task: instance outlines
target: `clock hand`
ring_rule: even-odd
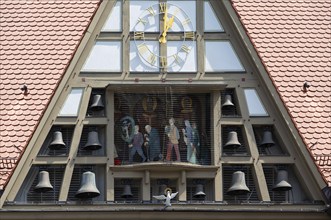
[[[165,32],[167,26],[168,16],[167,17],[168,10],[166,6],[164,15],[163,20],[163,32]]]
[[[166,40],[166,36],[168,31],[172,26],[174,22],[174,16],[173,16],[169,19],[168,17],[168,21],[167,21],[163,32],[159,40],[160,43],[164,43],[168,42]]]
[[[165,33],[166,31],[168,17],[167,16],[167,12],[168,14],[167,8],[165,8],[165,12],[163,18],[163,32],[159,40],[160,44],[161,43],[163,42],[162,37]]]

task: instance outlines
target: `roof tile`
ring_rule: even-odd
[[[0,116],[0,131],[3,137],[0,141],[0,190],[4,185],[13,169],[22,150],[26,145],[45,107],[49,101],[54,89],[83,34],[94,12],[98,6],[99,0],[47,1],[32,1],[0,0],[0,34],[1,38],[0,45],[1,50],[0,59],[2,64],[1,69],[0,98],[1,107]],[[24,95],[20,88],[25,83],[28,87],[28,94]],[[11,159],[3,159],[3,157],[9,158]]]
[[[233,6],[237,12],[260,56],[269,74],[274,80],[275,86],[278,90],[301,134],[304,140],[308,144],[317,142],[314,148],[320,150],[312,150],[313,154],[323,153],[330,156],[324,158],[318,157],[315,158],[317,165],[323,164],[322,172],[331,186],[331,136],[330,132],[331,126],[331,84],[330,80],[331,70],[331,50],[330,46],[331,38],[331,18],[330,14],[331,8],[331,1],[327,0],[311,1],[287,1],[279,0],[275,1],[263,0],[232,0]],[[312,85],[304,92],[302,85],[306,81]],[[326,170],[323,166],[329,166]]]

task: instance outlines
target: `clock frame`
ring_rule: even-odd
[[[195,32],[190,18],[183,9],[176,5],[171,3],[161,2],[147,7],[140,16],[139,16],[133,29],[133,37],[138,54],[140,58],[145,64],[164,70],[171,67],[181,67],[185,63],[187,58],[193,47],[193,44],[195,40]],[[149,32],[148,27],[159,24],[159,32]],[[157,42],[158,44],[157,48],[152,48],[151,44]],[[161,55],[161,47],[166,48]]]

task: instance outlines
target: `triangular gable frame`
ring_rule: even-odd
[[[95,15],[70,64],[51,100],[32,137],[15,170],[12,175],[0,200],[0,207],[4,207],[5,201],[14,201],[17,193],[27,174],[28,174],[31,163],[37,164],[36,159],[38,153],[44,139],[55,122],[60,108],[64,102],[72,87],[83,87],[85,90],[82,103],[81,110],[77,118],[82,124],[86,113],[83,109],[87,109],[88,100],[92,91],[91,85],[98,88],[104,88],[106,83],[96,83],[81,77],[82,82],[77,85],[74,79],[78,78],[79,67],[85,62],[80,58],[83,54],[87,54],[89,50],[88,48],[92,48],[95,39],[98,35],[105,21],[110,10],[117,1],[103,1]],[[297,167],[302,167],[304,171],[298,170],[299,174],[304,173],[305,175],[304,179],[308,185],[313,187],[309,189],[311,194],[316,200],[321,199],[322,195],[321,189],[326,185],[315,165],[311,156],[307,150],[303,141],[289,114],[273,84],[264,66],[239,20],[229,1],[215,2],[217,1],[210,1],[211,6],[220,10],[227,11],[228,21],[223,24],[226,31],[228,27],[230,33],[239,33],[241,43],[235,42],[239,45],[245,45],[248,55],[253,56],[256,68],[262,74],[253,74],[258,78],[262,84],[258,92],[268,91],[274,102],[280,110],[281,115],[276,115],[288,124],[278,124],[279,128],[283,128],[290,131],[287,135],[292,142],[294,148],[289,148],[292,156],[296,155],[299,158],[293,158]],[[70,184],[70,175],[72,171],[74,163],[70,160],[75,153],[73,150],[68,156],[68,163],[73,165],[67,167],[65,171],[63,185]],[[77,136],[79,142],[82,126],[76,126],[74,132]],[[63,201],[67,192],[68,188],[64,188],[60,194],[59,201]],[[237,27],[229,27],[225,25],[233,22]],[[221,16],[221,21],[226,14]],[[77,147],[79,143],[74,143]]]

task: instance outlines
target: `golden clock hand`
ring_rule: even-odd
[[[173,16],[168,20],[167,25],[166,31],[168,31],[172,26],[174,22],[174,16]]]
[[[166,36],[168,31],[172,26],[174,22],[174,16],[172,16],[166,23],[166,25],[162,34],[159,40],[160,43],[164,43],[168,42],[166,40]]]
[[[162,43],[163,43],[164,40],[162,39],[164,38],[163,35],[165,35],[166,31],[168,17],[167,16],[168,10],[167,12],[167,8],[166,6],[163,18],[163,31],[160,38],[159,37],[159,42]]]
[[[163,20],[163,32],[165,32],[168,18],[167,14],[168,12],[168,10],[166,6],[164,15]]]

